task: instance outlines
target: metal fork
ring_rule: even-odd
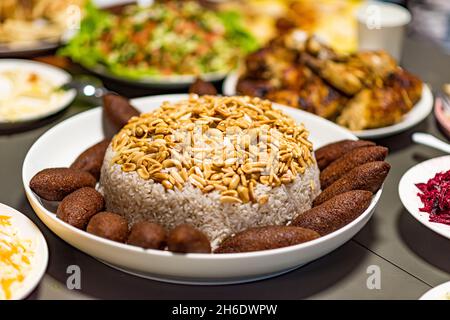
[[[94,77],[90,76],[80,76],[74,78],[69,82],[61,86],[59,89],[65,90],[69,90],[74,89],[77,91],[77,98],[86,102],[95,104],[97,105],[101,103],[101,98],[110,91],[104,87],[102,82],[98,79]]]

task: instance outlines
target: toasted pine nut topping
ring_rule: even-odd
[[[174,103],[165,102],[156,110],[131,119],[113,139],[112,147],[116,154],[112,161],[120,166],[124,172],[136,171],[143,180],[151,179],[163,185],[167,190],[176,188],[181,189],[185,183],[189,183],[205,192],[216,190],[220,192],[222,203],[235,203],[258,202],[263,205],[268,199],[266,195],[256,198],[255,187],[259,184],[275,187],[293,182],[296,177],[304,173],[307,167],[314,163],[312,143],[308,139],[309,133],[302,124],[298,125],[294,120],[277,109],[273,109],[270,101],[245,96],[227,97],[190,95],[189,99]]]

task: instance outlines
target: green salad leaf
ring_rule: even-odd
[[[87,67],[90,67],[100,63],[104,62],[104,56],[101,51],[97,42],[97,41],[105,29],[106,30],[112,26],[112,18],[110,14],[98,9],[89,1],[88,1],[85,8],[85,15],[80,25],[80,29],[76,35],[71,39],[67,45],[58,51],[58,54],[69,57],[75,61]]]
[[[242,16],[238,12],[229,10],[231,11],[223,11],[218,13],[218,15],[222,21],[229,34],[235,45],[241,47],[245,53],[249,53],[254,51],[258,49],[259,45],[258,41],[252,34],[252,33],[245,29],[242,23]]]

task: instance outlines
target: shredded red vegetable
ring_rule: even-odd
[[[425,207],[419,209],[420,211],[429,213],[430,215],[429,221],[450,225],[450,170],[446,172],[437,173],[433,179],[429,179],[427,183],[419,183],[415,186],[422,192],[417,193]]]

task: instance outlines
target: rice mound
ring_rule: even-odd
[[[219,191],[215,191],[205,194],[188,182],[182,190],[166,190],[160,183],[156,183],[152,180],[144,180],[135,172],[123,172],[120,166],[112,162],[115,153],[110,146],[106,152],[101,172],[100,191],[104,196],[107,210],[121,214],[129,221],[130,225],[143,220],[148,220],[159,223],[169,230],[182,223],[190,223],[207,235],[215,248],[225,237],[252,227],[271,225],[284,225],[298,214],[311,208],[313,199],[320,193],[319,171],[316,165],[308,167],[303,175],[298,175],[292,183],[273,188],[259,183],[255,190],[257,196],[268,194],[269,198],[267,203],[262,205],[258,203],[230,204],[221,204]]]
[[[273,108],[270,101],[249,97],[191,96],[187,99],[175,103],[165,102],[158,109],[131,119],[112,140],[106,152],[101,172],[99,190],[104,196],[107,210],[124,215],[130,225],[143,220],[153,221],[160,224],[169,230],[183,223],[191,224],[206,234],[215,248],[225,237],[252,227],[271,225],[284,225],[298,214],[311,208],[313,200],[320,192],[319,172],[314,156],[312,143],[308,139],[309,133],[303,124],[297,124],[294,119]]]

